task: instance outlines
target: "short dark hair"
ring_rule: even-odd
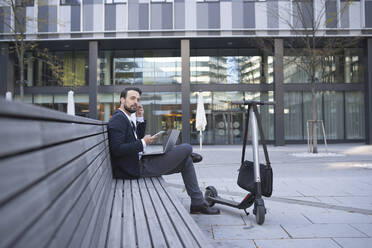
[[[128,87],[124,89],[121,93],[120,98],[126,98],[127,92],[131,90],[136,91],[139,93],[140,96],[142,93],[141,89],[140,89],[136,87]]]

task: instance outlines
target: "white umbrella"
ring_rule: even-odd
[[[68,94],[67,112],[67,114],[71,115],[75,115],[75,111],[74,98],[74,93],[73,91],[69,91]]]
[[[12,101],[12,93],[8,91],[9,92],[6,92],[5,100],[6,99],[8,101]]]
[[[197,107],[196,118],[196,128],[200,133],[200,150],[202,150],[202,131],[204,131],[207,124],[206,116],[204,106],[203,97],[202,92],[199,92],[198,97]]]

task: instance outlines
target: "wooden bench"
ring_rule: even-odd
[[[211,247],[199,228],[174,194],[170,191],[162,177],[133,180],[114,180],[112,177],[106,125],[100,121],[74,116],[30,105],[13,102],[7,102],[1,99],[0,104],[0,247]]]

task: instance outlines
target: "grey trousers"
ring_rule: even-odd
[[[181,173],[187,192],[191,199],[191,205],[199,205],[204,202],[204,198],[202,193],[199,187],[192,159],[189,155],[192,153],[192,149],[191,145],[187,144],[182,144],[176,146],[170,151],[165,154],[161,155],[157,155],[144,158],[140,159],[141,173],[141,177],[148,177],[166,175],[177,173]]]

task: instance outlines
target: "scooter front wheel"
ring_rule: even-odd
[[[206,187],[204,196],[206,201],[207,201],[208,205],[211,207],[215,205],[215,201],[212,199],[210,198],[214,198],[218,196],[217,190],[213,186],[209,186],[207,187]]]
[[[256,209],[255,213],[256,217],[256,220],[257,224],[262,225],[264,223],[265,219],[266,210],[264,206],[257,206]]]

